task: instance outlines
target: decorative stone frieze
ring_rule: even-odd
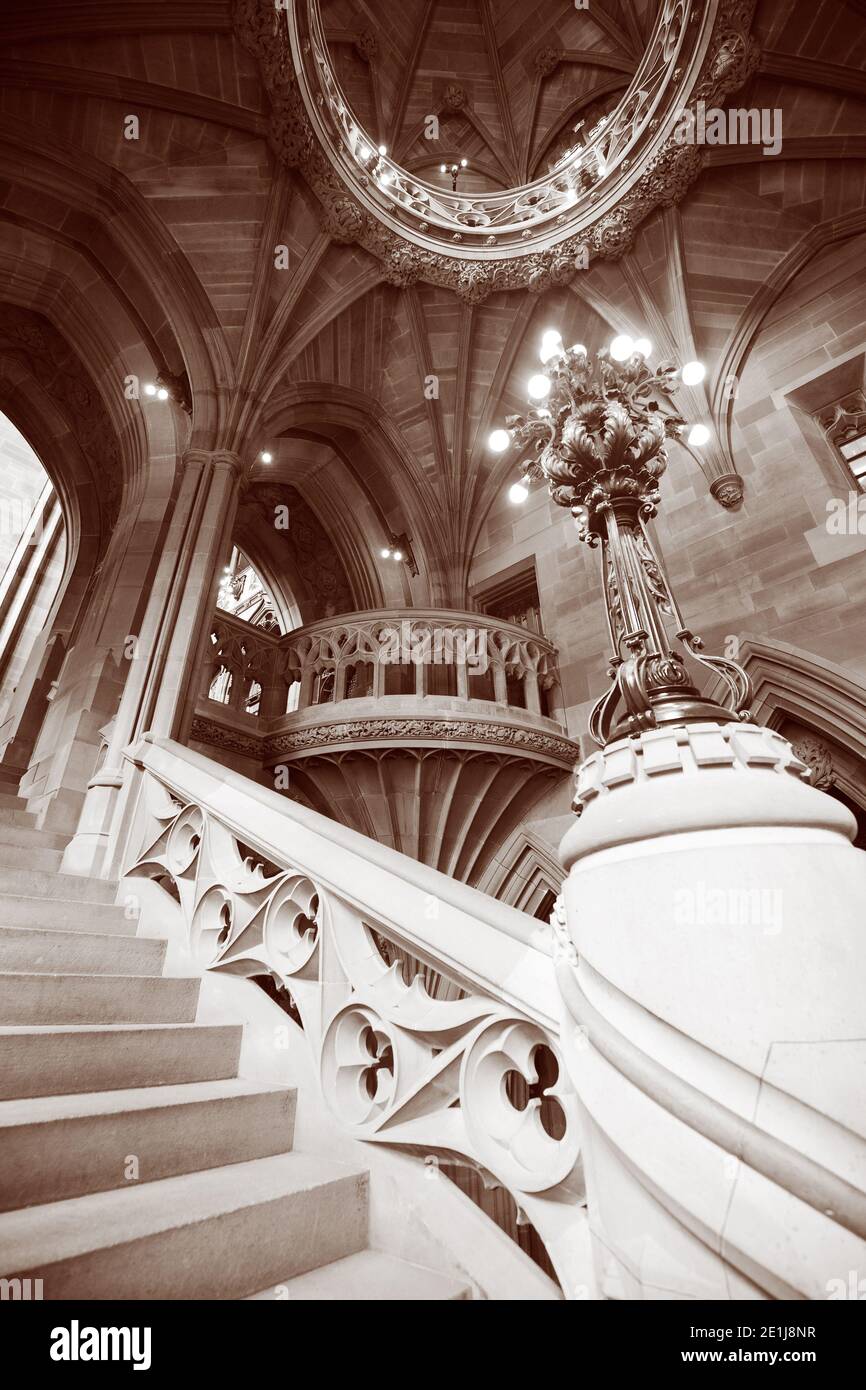
[[[408,742],[435,740],[450,743],[484,743],[516,752],[543,755],[570,769],[579,753],[579,746],[576,742],[530,729],[472,719],[394,717],[388,716],[334,722],[275,735],[266,741],[267,759],[340,743],[355,745],[369,741]]]

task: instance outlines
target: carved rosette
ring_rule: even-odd
[[[536,52],[533,62],[535,70],[541,78],[549,77],[556,69],[562,60],[563,54],[561,49],[553,45],[546,45]]]
[[[709,493],[727,510],[737,510],[742,504],[744,497],[744,483],[742,477],[736,473],[727,473],[711,481]]]
[[[442,104],[445,110],[452,112],[460,111],[465,106],[467,99],[466,92],[462,85],[456,82],[449,82],[444,89],[442,99]]]
[[[354,48],[360,58],[369,65],[377,58],[379,50],[376,34],[371,30],[367,29],[362,32],[355,41]]]
[[[658,206],[677,202],[703,167],[707,152],[701,147],[680,143],[671,135],[658,147],[659,115],[641,127],[643,97],[640,88],[630,92],[610,118],[610,129],[641,131],[628,155],[633,180],[613,209],[604,206],[605,179],[619,178],[625,165],[617,164],[595,184],[592,199],[600,205],[596,212],[581,198],[553,223],[541,224],[536,232],[528,224],[519,241],[500,246],[501,257],[491,264],[487,247],[496,235],[477,243],[457,229],[449,239],[462,248],[459,256],[414,240],[413,231],[426,238],[432,229],[420,209],[415,223],[399,231],[384,222],[372,206],[365,211],[359,193],[365,177],[359,176],[358,192],[340,176],[316,139],[293,71],[286,15],[274,10],[273,0],[235,0],[234,21],[241,40],[259,61],[272,103],[271,139],[275,150],[289,167],[299,168],[315,193],[326,205],[343,196],[356,204],[358,216],[342,212],[335,222],[337,240],[355,240],[387,265],[390,283],[407,284],[417,279],[451,288],[468,303],[477,304],[495,291],[528,288],[537,293],[568,279],[587,264],[583,256],[618,258],[632,245],[638,225]],[[720,0],[704,62],[690,90],[668,93],[672,111],[690,109],[697,100],[719,103],[753,73],[759,51],[748,33],[755,0]],[[680,8],[670,4],[662,10],[654,43],[660,55],[679,37],[684,17]],[[548,45],[535,54],[536,70],[542,78],[550,75],[561,60],[561,51]],[[460,111],[466,103],[466,91],[455,81],[443,90],[443,110]],[[410,268],[397,254],[406,245],[414,247]],[[288,22],[297,25],[301,11],[293,9]],[[413,200],[408,196],[403,205],[404,213]]]

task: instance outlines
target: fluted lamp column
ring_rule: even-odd
[[[853,848],[854,819],[842,804],[809,785],[809,770],[779,734],[750,722],[749,681],[736,662],[706,654],[680,612],[648,525],[657,508],[668,443],[688,429],[672,399],[678,380],[696,381],[701,365],[649,367],[650,344],[619,338],[595,358],[551,332],[542,343],[543,371],[528,383],[534,406],[491,436],[491,448],[529,451],[511,500],[520,502],[535,479],[544,478],[555,501],[573,511],[581,538],[599,550],[611,646],[611,684],[592,710],[589,728],[599,747],[577,770],[576,820],[561,844],[567,879],[554,917],[564,1050],[581,1105],[584,1162],[598,1298],[836,1298],[866,1273],[866,1149],[858,1075],[866,1069],[863,907],[866,896],[866,855]],[[709,427],[698,421],[686,436],[692,448],[709,439]],[[701,672],[714,683],[711,694],[698,689]]]

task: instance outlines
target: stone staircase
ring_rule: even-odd
[[[165,942],[135,937],[136,923],[114,904],[115,885],[59,873],[64,838],[37,830],[23,803],[7,791],[0,796],[0,1277],[42,1279],[44,1299],[163,1299],[452,1300],[472,1297],[468,1288],[454,1279],[368,1248],[368,1174],[319,1155],[293,1152],[295,1091],[238,1078],[241,1026],[195,1024],[199,980],[163,977]]]

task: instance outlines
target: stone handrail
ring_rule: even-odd
[[[310,1046],[324,1101],[354,1139],[396,1146],[429,1164],[442,1160],[463,1162],[509,1192],[543,1240],[567,1297],[591,1298],[575,1094],[560,1051],[555,965],[558,931],[287,799],[171,741],[146,739],[128,753],[143,778],[131,835],[127,876],[173,881],[192,954],[202,968],[244,976],[269,975],[286,991]]]
[[[366,697],[378,699],[391,693],[409,693],[421,697],[430,693],[432,668],[449,668],[452,694],[459,700],[482,699],[562,722],[555,648],[547,638],[522,627],[480,614],[430,609],[374,610],[324,619],[280,636],[252,626],[218,609],[214,617],[210,658],[203,676],[202,695],[208,696],[220,667],[233,676],[227,703],[235,709],[273,720],[292,710]],[[411,690],[390,690],[389,671],[400,669]],[[290,702],[290,690],[297,682],[297,688]]]

